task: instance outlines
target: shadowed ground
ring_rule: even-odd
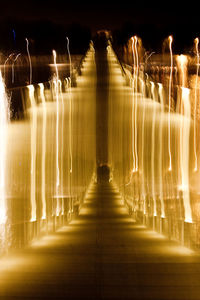
[[[84,205],[81,210],[80,216],[69,225],[63,228],[56,233],[43,238],[35,243],[29,248],[18,254],[2,259],[0,267],[0,299],[134,299],[165,299],[182,300],[199,299],[200,291],[200,257],[190,250],[182,247],[160,235],[146,229],[133,221],[122,204],[118,192],[110,182],[99,185],[93,184],[90,188]]]

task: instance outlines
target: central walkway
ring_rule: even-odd
[[[77,219],[72,221],[70,225],[64,227],[54,234],[44,237],[18,255],[6,257],[1,261],[0,270],[0,299],[110,299],[165,299],[182,300],[199,299],[200,291],[200,261],[199,256],[194,254],[191,250],[178,246],[175,242],[170,242],[164,237],[155,233],[136,223],[128,214],[115,187],[111,183],[98,185],[94,183],[89,190],[85,202]]]

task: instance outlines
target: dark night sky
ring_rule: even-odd
[[[148,43],[158,41],[166,34],[175,34],[182,44],[190,44],[197,35],[199,35],[200,23],[198,15],[198,9],[195,10],[195,2],[192,7],[184,3],[180,5],[181,9],[178,8],[178,2],[172,1],[156,3],[155,1],[150,2],[138,1],[136,5],[134,1],[117,1],[114,3],[107,1],[96,1],[92,4],[86,1],[67,1],[55,0],[55,2],[43,0],[30,0],[26,2],[20,1],[13,1],[11,0],[1,5],[0,20],[2,25],[4,21],[12,21],[14,25],[16,20],[33,22],[44,20],[48,20],[52,22],[66,26],[72,23],[77,23],[90,28],[93,33],[98,29],[109,29],[113,30],[117,29],[124,28],[124,24],[129,24],[129,31],[141,34],[142,39],[148,39]],[[176,7],[172,4],[175,3]]]
[[[157,23],[170,24],[170,22],[176,23],[183,22],[189,22],[185,19],[195,20],[195,12],[198,17],[198,10],[195,10],[194,3],[191,7],[187,4],[183,3],[178,8],[178,2],[166,1],[160,1],[160,3],[153,1],[137,1],[136,5],[134,1],[115,1],[115,3],[103,0],[99,1],[94,1],[93,3],[85,1],[63,1],[59,0],[51,1],[42,0],[17,1],[10,0],[1,4],[0,18],[13,17],[21,19],[35,20],[42,19],[49,19],[61,23],[70,23],[76,21],[92,27],[95,29],[101,27],[116,27],[127,21],[132,21],[135,23]],[[176,6],[174,7],[173,2]]]

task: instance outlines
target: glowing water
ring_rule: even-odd
[[[57,55],[55,50],[53,50],[54,65],[55,67],[56,75],[54,81],[53,80],[55,90],[56,100],[56,105],[57,103],[56,110],[56,194],[57,198],[56,211],[56,216],[59,216],[60,211],[59,204],[59,196],[58,198],[60,191],[60,171],[59,154],[59,150],[60,152],[59,145],[59,80],[58,69],[57,65],[56,58]]]
[[[196,65],[197,65],[196,70],[195,90],[195,94],[194,101],[195,99],[194,108],[194,159],[195,157],[194,169],[195,173],[198,169],[198,165],[197,150],[197,123],[196,125],[197,117],[197,96],[198,84],[199,66],[199,49],[198,51],[199,40],[197,37],[195,40],[195,44],[197,60]]]
[[[152,185],[152,196],[154,204],[154,209],[153,207],[154,215],[155,217],[157,214],[157,205],[156,200],[155,183],[155,131],[156,113],[156,103],[154,103],[153,108],[152,124],[152,128],[151,145],[151,167]],[[151,83],[152,90],[153,100],[154,101],[156,102],[155,93],[155,86],[153,82],[149,82]]]
[[[165,217],[164,203],[163,194],[163,169],[162,165],[163,161],[163,121],[164,107],[163,92],[163,88],[162,84],[159,84],[159,92],[161,108],[160,125],[159,142],[160,147],[159,150],[159,184],[160,190],[159,190],[161,205],[161,216],[164,217]]]
[[[6,93],[4,83],[1,72],[0,70],[0,138],[1,142],[0,153],[0,225],[6,223],[6,201],[5,180],[5,169],[6,153],[7,133],[7,123],[9,115],[8,110],[8,97]]]
[[[42,210],[42,219],[46,219],[46,173],[45,169],[46,159],[46,124],[47,120],[46,111],[46,104],[44,92],[44,85],[41,83],[39,83],[40,91],[40,95],[42,102],[43,116],[42,135],[42,162],[41,160],[42,165],[41,170],[42,168],[42,180],[41,184]]]
[[[29,62],[30,73],[29,80],[29,85],[33,84],[32,83],[32,65],[31,58],[29,50],[29,42],[27,38],[25,39],[26,41],[27,51]]]
[[[138,98],[138,83],[139,65],[138,56],[137,43],[138,41],[136,36],[134,37],[135,41],[135,59],[136,57],[135,64],[136,62],[135,69],[135,73],[134,78],[135,82],[134,87],[135,85],[135,97],[134,101],[135,103],[135,107],[134,122],[135,120],[134,129],[134,135],[135,141],[134,139],[135,151],[135,170],[137,173],[138,169],[138,158],[137,135],[137,109]]]
[[[37,142],[37,105],[35,100],[34,93],[35,90],[33,85],[28,85],[30,86],[27,86],[29,93],[29,97],[31,105],[30,118],[31,116],[31,190],[30,194],[31,206],[31,221],[36,221],[36,162]]]
[[[188,222],[192,222],[192,216],[190,202],[189,181],[189,147],[190,125],[190,113],[191,115],[190,107],[190,103],[189,96],[190,92],[189,89],[182,87],[182,109],[184,117],[181,121],[180,134],[180,161],[181,179],[180,190],[182,191],[185,210],[185,221]]]
[[[169,88],[169,106],[168,123],[168,143],[169,159],[169,171],[173,170],[172,169],[172,165],[171,148],[171,132],[170,121],[171,105],[171,94],[172,82],[173,66],[173,58],[172,47],[172,43],[173,39],[172,36],[169,36],[169,41],[170,57],[171,64],[170,65],[170,71]]]

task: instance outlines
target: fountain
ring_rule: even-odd
[[[0,72],[0,137],[1,141],[0,154],[0,254],[2,249],[4,250],[6,247],[6,225],[7,217],[6,188],[5,176],[6,168],[6,158],[7,136],[7,123],[9,120],[9,100],[5,90],[5,87],[1,71]]]

